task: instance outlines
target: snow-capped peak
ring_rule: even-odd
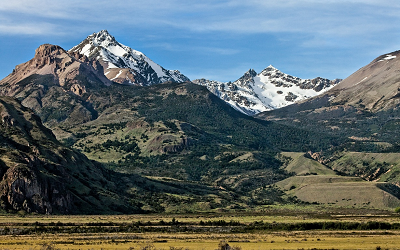
[[[272,65],[270,65],[263,70],[265,70],[269,71],[276,70],[280,71]]]
[[[100,45],[104,46],[108,46],[111,43],[117,43],[114,37],[112,35],[111,36],[107,30],[101,30],[101,31],[97,33],[93,33],[92,36],[94,36],[93,42],[96,46],[100,46]]]
[[[193,82],[207,87],[209,90],[236,109],[248,115],[253,115],[265,111],[283,107],[302,100],[315,96],[324,92],[336,85],[340,80],[330,80],[321,78],[309,79],[302,79],[283,73],[271,65],[258,74],[252,69],[248,71],[240,78],[234,82],[230,82],[226,83],[202,79],[193,81]]]
[[[166,70],[139,51],[135,50],[116,41],[116,39],[106,30],[101,31],[90,35],[78,45],[72,48],[69,52],[74,53],[78,53],[86,56],[90,59],[95,59],[101,61],[104,67],[104,73],[110,80],[124,84],[150,85],[170,81],[180,82],[189,81],[189,79],[178,71],[176,70]]]

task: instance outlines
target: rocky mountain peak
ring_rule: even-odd
[[[278,69],[271,65],[270,65],[263,70],[263,71],[267,71],[265,72],[272,71],[280,71]]]
[[[189,79],[178,71],[176,70],[167,70],[154,62],[140,51],[135,50],[116,41],[116,40],[106,29],[89,36],[78,45],[69,50],[69,53],[76,53],[87,56],[90,59],[100,61],[104,68],[104,73],[108,79],[114,82],[123,84],[146,85],[156,84],[168,81],[181,82],[189,81]]]
[[[204,79],[196,80],[193,82],[207,87],[212,92],[238,110],[248,115],[253,115],[260,112],[283,107],[291,104],[317,95],[335,86],[340,80],[330,80],[322,78],[307,79],[303,79],[286,74],[280,71],[271,65],[258,74],[252,68],[248,71],[240,78],[233,82],[226,83],[214,81],[209,81]]]
[[[248,76],[252,76],[253,77],[257,75],[257,73],[254,69],[250,69],[243,75]]]
[[[91,92],[96,89],[111,85],[111,81],[106,78],[103,73],[103,67],[99,62],[89,60],[86,56],[77,54],[69,54],[58,45],[44,44],[37,48],[35,56],[29,61],[16,66],[12,73],[0,81],[0,95],[7,96],[15,96],[22,100],[23,105],[32,109],[40,115],[56,108],[63,115],[59,116],[47,117],[58,122],[65,120],[68,116],[64,114],[76,113],[74,121],[88,120],[96,118],[96,113],[87,105],[85,99],[89,97]],[[45,123],[49,120],[44,119]],[[74,106],[76,109],[70,108]]]
[[[0,81],[0,85],[5,84],[11,85],[19,82],[22,80],[34,75],[39,75],[43,76],[47,75],[51,75],[55,84],[63,86],[67,83],[79,83],[74,79],[79,75],[84,75],[90,78],[93,82],[97,82],[106,85],[110,85],[111,83],[103,74],[103,72],[98,72],[103,69],[98,63],[91,61],[86,57],[73,53],[70,54],[58,45],[44,44],[39,46],[36,50],[34,58],[27,62],[16,66],[16,67],[10,75]]]
[[[233,83],[242,86],[246,86],[250,84],[254,84],[254,79],[253,79],[257,74],[257,73],[254,69],[250,69],[240,78]]]
[[[35,51],[35,58],[41,58],[46,57],[57,56],[63,53],[67,53],[66,52],[64,49],[57,45],[47,44],[42,44],[44,45],[40,45]]]
[[[122,44],[118,43],[114,36],[113,36],[106,30],[102,30],[102,31],[95,33],[94,33],[90,35],[77,46],[70,50],[73,51],[78,52],[75,48],[79,46],[86,46],[85,48],[89,50],[83,51],[85,55],[92,59],[97,59],[101,57],[101,49],[110,50],[107,48],[112,47],[124,47]],[[95,50],[90,49],[94,47],[94,48],[99,48]]]
[[[101,30],[101,31],[97,33],[93,33],[94,39],[95,41],[100,42],[107,41],[112,42],[116,42],[115,37],[114,37],[106,30]]]

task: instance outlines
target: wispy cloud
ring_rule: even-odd
[[[65,22],[79,20],[85,23],[100,23],[116,25],[120,23],[134,28],[138,26],[149,26],[168,27],[199,32],[269,33],[288,32],[311,33],[324,35],[333,34],[344,36],[349,36],[371,32],[378,32],[382,26],[395,28],[399,20],[400,2],[392,0],[328,0],[324,1],[318,0],[284,0],[280,1],[252,0],[243,1],[235,0],[205,0],[201,1],[175,0],[166,1],[160,0],[146,0],[128,1],[116,0],[111,2],[107,0],[90,1],[30,0],[15,0],[3,2],[0,6],[0,12],[7,13],[13,13],[14,20],[9,19],[9,25],[22,26],[16,20],[28,15],[31,19],[32,25],[41,24],[45,18],[51,20],[54,25],[63,26]]]
[[[12,23],[2,22],[0,25],[0,34],[13,35],[18,35],[22,34],[29,35],[39,35],[46,34],[50,31],[55,31],[55,29],[51,24],[45,23],[41,23],[40,25],[27,23]]]
[[[181,45],[170,43],[150,43],[145,45],[145,47],[152,48],[160,48],[164,50],[176,52],[185,52],[194,51],[192,50],[200,51],[203,53],[211,53],[221,55],[234,55],[240,52],[240,50],[238,49],[225,48],[217,47],[205,46]]]

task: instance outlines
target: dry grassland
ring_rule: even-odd
[[[377,249],[378,246],[384,249],[400,249],[400,232],[376,231],[314,231],[310,232],[290,232],[268,233],[242,234],[187,234],[183,233],[171,234],[157,234],[150,233],[138,234],[102,234],[66,235],[60,234],[54,235],[50,234],[29,236],[0,236],[0,249],[127,249],[163,249],[167,250],[174,249],[213,250],[218,248],[219,242],[226,241],[229,245],[241,250],[252,249]]]
[[[66,249],[101,249],[176,250],[211,250],[218,249],[219,242],[224,241],[231,246],[232,250],[263,249],[390,249],[400,249],[400,230],[320,230],[286,231],[256,230],[251,232],[237,233],[210,230],[210,232],[201,233],[191,232],[138,232],[132,233],[126,232],[118,233],[40,233],[0,235],[0,249],[35,249],[39,250]],[[275,216],[271,215],[231,215],[227,214],[217,215],[145,215],[95,216],[0,216],[0,231],[4,233],[4,228],[31,226],[37,222],[42,224],[65,223],[75,223],[75,225],[88,225],[88,223],[104,223],[111,222],[117,224],[144,222],[158,223],[162,221],[169,223],[173,221],[178,221],[184,225],[197,225],[201,221],[237,221],[244,224],[248,224],[260,221],[274,223],[329,222],[358,222],[379,221],[389,223],[396,223],[400,222],[398,215],[383,214],[379,215],[334,215],[323,218],[317,218],[313,215],[304,214]]]

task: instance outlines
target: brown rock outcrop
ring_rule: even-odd
[[[74,53],[71,55],[61,47],[56,45],[44,44],[37,48],[34,58],[27,62],[17,66],[12,73],[2,80],[0,80],[0,95],[11,96],[16,97],[21,100],[23,105],[32,109],[40,116],[45,123],[64,122],[75,111],[74,118],[69,120],[69,122],[77,123],[93,119],[97,116],[97,112],[91,108],[90,100],[86,99],[90,96],[91,91],[99,89],[105,86],[111,85],[111,81],[106,78],[103,73],[103,68],[99,61],[91,61],[87,57]]]

